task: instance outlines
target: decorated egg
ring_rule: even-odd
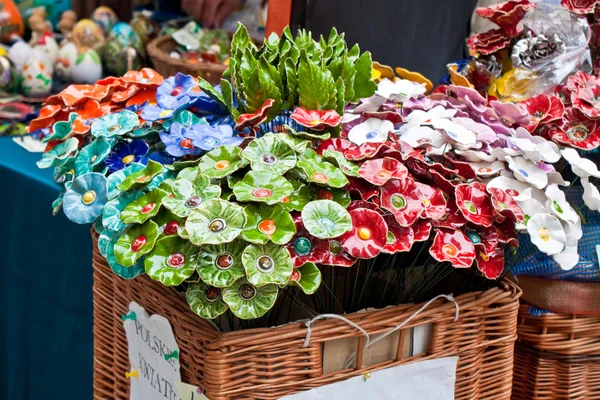
[[[78,56],[71,72],[73,82],[78,83],[86,83],[90,84],[94,83],[102,77],[102,67],[100,58],[97,52],[92,49],[84,49]]]
[[[67,82],[71,80],[72,76],[72,71],[77,59],[78,54],[78,50],[76,45],[72,42],[68,42],[63,46],[61,47],[56,58],[55,65],[55,75],[60,81]]]
[[[0,56],[0,89],[7,91],[12,91],[15,87],[18,81],[18,74],[15,68],[7,57]]]
[[[38,97],[46,95],[51,91],[52,85],[52,74],[45,61],[32,58],[27,61],[23,67],[22,74],[22,84],[21,82],[23,93],[27,96]]]
[[[31,56],[33,48],[26,43],[22,41],[18,41],[12,45],[8,52],[8,57],[13,64],[14,64],[18,71],[22,70],[25,64]]]
[[[144,46],[151,40],[157,36],[160,29],[157,23],[153,20],[143,14],[139,14],[130,21],[130,24],[139,36],[141,39]]]
[[[73,40],[79,48],[91,48],[97,51],[101,49],[104,43],[105,39],[103,31],[95,22],[90,19],[83,19],[75,24],[72,33]]]
[[[115,24],[119,21],[117,16],[114,11],[110,8],[105,6],[100,6],[93,11],[91,18],[102,30],[106,34],[110,31]]]
[[[119,44],[123,47],[133,47],[137,52],[143,56],[145,55],[145,51],[140,37],[134,29],[128,24],[123,22],[119,22],[111,29],[109,33],[107,38],[107,42],[110,43],[115,42]]]

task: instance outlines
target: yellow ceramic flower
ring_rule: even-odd
[[[433,89],[433,85],[431,81],[419,73],[415,72],[409,71],[403,68],[397,67],[395,70],[397,74],[400,78],[427,85],[426,86],[426,91],[428,92]]]
[[[535,74],[524,69],[516,68],[508,71],[500,77],[492,81],[487,93],[504,101],[521,101],[525,99],[535,83]]]
[[[457,72],[458,66],[457,64],[449,64],[447,68],[449,72],[451,78],[451,82],[453,85],[474,88],[474,87],[465,76],[462,75]]]
[[[393,80],[395,76],[393,71],[391,67],[384,65],[380,64],[373,60],[372,67],[372,76],[373,80],[377,83],[381,80],[385,78]]]

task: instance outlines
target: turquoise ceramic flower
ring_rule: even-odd
[[[122,193],[116,186],[120,184],[129,176],[144,169],[146,167],[142,164],[138,163],[133,163],[125,168],[109,175],[107,179],[108,195],[109,200],[113,199]]]
[[[76,178],[73,182],[71,186],[66,192],[63,199],[63,209],[67,217],[74,222],[81,224],[90,223],[100,216],[107,201],[107,180],[101,173],[89,173]]]
[[[76,175],[80,176],[86,173],[91,172],[110,154],[114,142],[101,139],[93,141],[82,149],[81,150],[75,159],[74,166]]]
[[[125,110],[120,112],[106,115],[97,119],[92,123],[91,130],[92,135],[98,137],[106,137],[121,136],[131,131],[131,130],[139,126],[139,120],[137,114],[127,110]]]
[[[122,233],[120,232],[111,231],[106,229],[101,233],[99,234],[98,243],[98,248],[101,255],[106,258],[108,253],[107,250],[109,243],[115,235]]]
[[[52,167],[60,166],[64,164],[68,159],[72,155],[76,152],[79,144],[79,141],[75,138],[69,138],[63,142],[58,144],[51,150],[43,154],[41,160],[37,161],[37,166],[42,169]]]
[[[183,110],[178,112],[177,112],[173,118],[169,120],[165,120],[163,123],[163,127],[168,131],[171,124],[176,122],[180,124],[185,127],[189,127],[193,125],[207,125],[208,123],[205,118],[201,118],[197,116],[193,113],[187,110]]]
[[[143,274],[145,272],[144,265],[144,261],[143,257],[138,260],[136,264],[130,267],[126,267],[118,263],[115,256],[114,251],[114,247],[120,236],[120,233],[114,232],[115,234],[110,240],[107,244],[106,249],[106,259],[108,264],[114,273],[125,279],[132,279],[139,275]]]
[[[136,200],[143,195],[143,192],[137,190],[124,193],[114,199],[107,202],[103,210],[102,223],[104,228],[114,231],[122,231],[126,226],[121,220],[120,216],[122,211],[127,205]]]
[[[147,186],[151,183],[153,179],[164,171],[164,167],[159,163],[149,160],[145,168],[126,177],[122,182],[117,185],[117,188],[122,191],[127,191],[131,189],[139,189],[143,188]]]

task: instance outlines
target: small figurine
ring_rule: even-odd
[[[91,48],[99,52],[103,47],[105,40],[104,34],[101,28],[91,19],[82,19],[76,23],[72,31],[72,37],[78,48]]]
[[[73,41],[72,33],[75,25],[77,21],[77,16],[75,12],[71,10],[66,10],[61,16],[61,18],[58,24],[58,30],[62,33],[64,38],[61,42],[61,46],[63,46],[67,43]]]
[[[28,22],[32,32],[32,36],[29,43],[34,49],[38,49],[47,54],[49,62],[53,63],[58,53],[58,45],[52,33],[51,24],[49,30],[48,21],[44,20],[45,10],[38,8],[34,10],[34,14],[29,18]]]

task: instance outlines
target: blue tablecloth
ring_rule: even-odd
[[[35,163],[40,157],[40,153],[29,153],[7,137],[0,137],[0,222],[3,226],[0,230],[0,339],[0,399],[31,400],[84,400],[92,398],[93,349],[92,275],[90,225],[81,226],[72,223],[62,214],[53,218],[51,203],[59,194],[59,186],[52,181],[52,170],[39,170]]]

